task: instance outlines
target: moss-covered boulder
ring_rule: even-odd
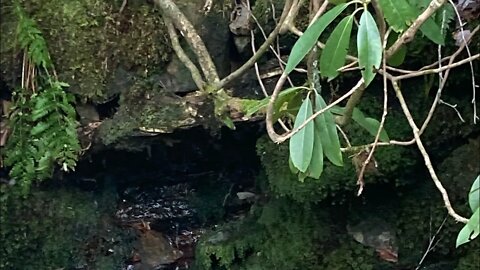
[[[116,205],[116,193],[111,189],[99,193],[87,192],[72,188],[56,188],[41,190],[35,189],[28,198],[22,199],[14,196],[15,192],[7,192],[3,189],[1,194],[0,241],[0,269],[22,270],[37,269],[120,269],[123,262],[131,251],[130,245],[134,238],[133,234],[116,226],[111,217],[111,211]],[[1,189],[9,188],[2,184]]]

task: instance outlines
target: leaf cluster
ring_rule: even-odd
[[[27,17],[18,4],[15,11],[19,19],[17,32],[20,48],[25,51],[27,62],[35,68],[44,72],[29,79],[28,84],[38,85],[38,89],[30,89],[26,86],[16,89],[13,94],[13,106],[9,121],[12,132],[6,146],[6,153],[5,164],[10,167],[10,177],[16,181],[26,195],[33,180],[43,180],[52,176],[55,164],[60,165],[65,171],[74,169],[80,149],[80,145],[77,136],[76,112],[72,105],[73,97],[63,90],[67,85],[50,76],[48,70],[53,68],[46,44],[34,21]]]

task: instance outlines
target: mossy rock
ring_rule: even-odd
[[[146,3],[139,4],[132,2],[121,12],[119,11],[122,1],[105,2],[100,0],[74,1],[56,1],[36,0],[34,1],[20,1],[20,5],[25,9],[27,13],[39,26],[47,42],[48,48],[57,72],[59,79],[70,84],[70,91],[84,98],[92,99],[98,102],[102,102],[109,99],[115,93],[116,89],[107,89],[107,85],[115,76],[115,72],[119,67],[139,75],[148,74],[169,60],[170,50],[169,40],[163,25],[163,21],[159,13],[153,6]],[[1,29],[6,34],[1,43],[2,67],[6,82],[14,82],[17,78],[10,75],[19,76],[21,67],[21,57],[15,57],[19,52],[15,44],[15,29],[17,20],[12,12],[13,0],[2,4],[2,15],[7,16],[8,20],[2,20]]]
[[[26,199],[13,196],[15,192],[2,190],[0,196],[2,200],[1,208],[0,239],[2,245],[0,249],[0,269],[18,270],[41,269],[72,269],[78,267],[90,267],[90,269],[120,269],[124,260],[130,251],[129,242],[133,240],[134,235],[127,231],[122,231],[111,221],[108,213],[115,205],[115,194],[109,191],[98,194],[90,193],[71,188],[57,188],[42,190],[35,189]],[[106,255],[109,249],[115,251],[110,256]],[[113,268],[107,266],[114,264]]]
[[[249,216],[242,220],[228,223],[204,236],[197,247],[196,258],[199,269],[311,269],[315,269],[320,257],[318,253],[328,239],[330,232],[325,222],[328,220],[328,215],[321,211],[315,211],[308,206],[296,203],[286,199],[271,201],[262,207],[258,207],[251,212]]]

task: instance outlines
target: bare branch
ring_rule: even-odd
[[[218,83],[219,79],[216,68],[206,47],[203,41],[191,23],[180,10],[172,0],[154,0],[154,3],[159,6],[162,11],[163,16],[169,17],[175,26],[176,28],[180,30],[185,39],[192,48],[198,59],[199,64],[204,74],[208,84]]]
[[[165,16],[164,21],[168,31],[171,40],[172,46],[176,54],[181,62],[188,68],[195,83],[198,89],[202,90],[205,84],[200,73],[198,69],[188,56],[186,54],[182,48],[178,40],[178,36],[174,27],[170,19]]]
[[[219,83],[215,84],[215,89],[219,89],[223,87],[229,83],[243,74],[247,70],[252,67],[257,60],[265,53],[276,38],[279,33],[280,29],[288,14],[291,6],[292,0],[286,0],[281,17],[274,30],[270,34],[266,41],[262,44],[256,53],[245,63],[239,68],[226,77],[222,79]],[[161,0],[156,0],[159,1]]]
[[[461,216],[456,213],[452,206],[447,192],[443,186],[436,173],[433,167],[429,156],[424,146],[419,134],[419,130],[412,117],[397,81],[391,80],[393,87],[395,91],[400,104],[409,124],[412,129],[415,141],[423,157],[426,166],[435,185],[441,194],[444,204],[447,209],[449,215],[453,217],[457,222],[467,223],[469,220]]]

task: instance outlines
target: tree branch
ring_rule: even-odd
[[[176,28],[180,30],[185,39],[192,48],[198,59],[199,64],[204,74],[208,84],[218,83],[219,79],[216,68],[206,47],[203,41],[196,31],[194,27],[172,0],[154,0],[154,3],[159,6],[162,11],[163,16],[169,17],[172,21]]]
[[[457,222],[465,223],[469,220],[457,214],[453,208],[449,199],[448,194],[438,177],[433,167],[429,156],[424,146],[419,134],[419,128],[417,127],[409,110],[406,102],[401,92],[401,90],[396,80],[391,80],[394,89],[403,111],[406,117],[409,124],[412,129],[415,141],[424,159],[425,164],[435,185],[441,194],[444,204],[447,209],[449,215],[453,217]]]
[[[386,52],[386,58],[388,59],[399,50],[402,45],[408,43],[413,40],[416,33],[419,29],[421,25],[435,13],[441,6],[445,4],[447,0],[432,0],[424,12],[418,16],[415,20],[410,26],[396,41]]]
[[[198,89],[203,90],[205,83],[198,69],[188,56],[186,54],[182,48],[178,40],[178,36],[174,27],[170,19],[166,16],[164,16],[164,21],[168,31],[171,41],[173,49],[181,62],[188,68],[195,83]]]
[[[269,36],[252,57],[238,69],[230,74],[219,82],[215,84],[215,89],[219,89],[222,88],[229,83],[240,76],[246,71],[253,66],[256,61],[265,53],[276,38],[279,33],[280,29],[286,18],[291,6],[292,0],[286,0],[283,11],[281,17],[274,30],[270,34]]]

